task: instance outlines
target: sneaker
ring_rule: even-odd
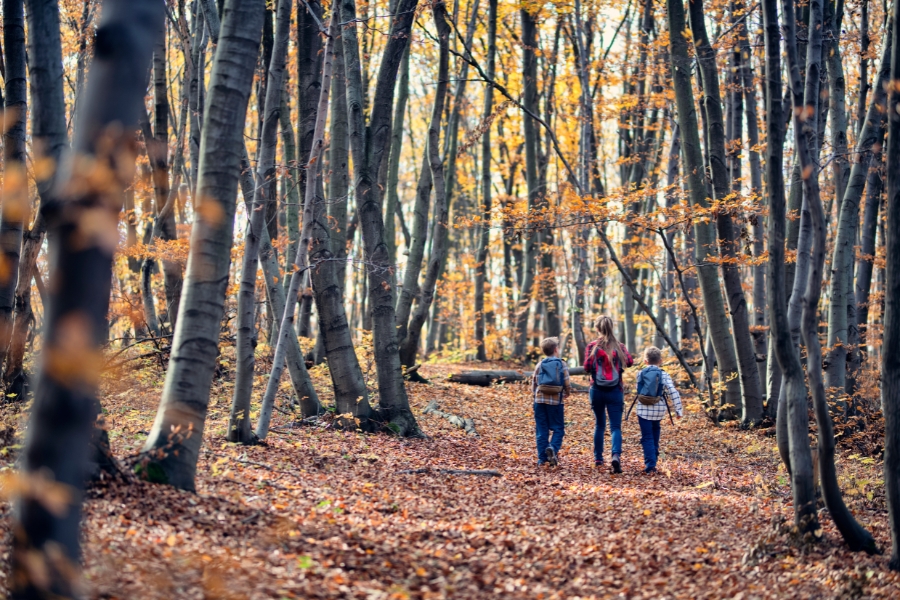
[[[621,473],[622,471],[620,462],[620,458],[618,454],[614,454],[611,462],[612,468],[614,473]]]
[[[658,472],[655,466],[651,468],[645,468],[644,473],[649,475],[653,475],[657,473],[659,473]]]
[[[600,461],[595,460],[594,463],[594,468],[602,468],[604,465],[604,461],[602,460],[598,460]]]
[[[558,462],[557,455],[555,451],[552,447],[548,447],[545,452],[547,458],[547,462],[552,466],[557,466]]]

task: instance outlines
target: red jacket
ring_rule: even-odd
[[[596,355],[594,355],[594,348],[599,343],[599,339],[589,343],[586,349],[585,354],[584,366],[586,373],[594,374],[598,366],[602,368],[602,373],[605,379],[611,379],[613,372],[613,363],[608,354],[601,348],[597,349]],[[624,345],[620,343],[621,356],[618,356],[618,360],[620,371],[620,376],[623,369],[633,365],[633,359]],[[623,384],[620,377],[620,388],[624,389]],[[618,355],[618,352],[613,352],[614,356]]]

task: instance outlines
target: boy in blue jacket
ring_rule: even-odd
[[[661,422],[669,410],[663,395],[665,393],[672,402],[678,418],[683,417],[683,408],[680,396],[670,376],[659,366],[662,360],[661,351],[653,345],[644,351],[643,358],[646,366],[637,375],[637,412],[641,433],[641,437],[645,466],[645,473],[655,473],[660,450]]]
[[[557,466],[559,453],[564,435],[564,408],[563,399],[571,393],[571,387],[568,366],[559,357],[559,340],[554,336],[541,341],[541,349],[545,356],[537,365],[532,380],[532,388],[534,400],[534,411],[538,461],[539,466],[546,464]],[[550,430],[554,431],[552,439],[548,439]]]

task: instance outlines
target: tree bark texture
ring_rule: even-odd
[[[278,130],[282,105],[282,93],[287,50],[290,34],[292,0],[279,0],[276,11],[276,21],[267,83],[258,157],[255,193],[248,212],[249,222],[244,248],[241,269],[237,312],[236,373],[229,424],[226,437],[229,441],[247,444],[256,442],[250,423],[250,410],[254,373],[256,338],[256,284],[261,231],[265,226],[269,206],[277,202],[276,185],[277,175],[275,164]],[[266,228],[271,241],[271,229]]]
[[[53,201],[42,205],[50,228],[50,296],[46,312],[43,360],[31,413],[19,476],[62,490],[70,500],[64,512],[50,511],[38,496],[19,497],[14,510],[11,588],[11,598],[73,597],[79,587],[78,576],[81,501],[88,468],[89,448],[98,406],[97,391],[112,276],[113,253],[117,242],[117,215],[121,209],[122,191],[134,172],[133,130],[143,99],[152,50],[164,14],[161,2],[106,0],[96,38],[95,53],[74,148],[76,156],[60,175]],[[48,58],[56,52],[54,37],[48,40],[34,40],[33,48],[47,44],[39,58]],[[55,2],[42,5],[30,4],[33,13],[47,9],[42,18],[51,19]],[[47,95],[48,105],[59,99],[55,93]]]
[[[259,49],[264,9],[262,0],[225,0],[219,41],[213,64],[202,132],[194,224],[192,228],[186,279],[175,329],[170,362],[156,419],[143,449],[143,469],[149,479],[192,491],[216,358],[233,242],[234,215],[243,144],[243,128]]]
[[[741,401],[741,392],[737,369],[737,362],[716,267],[709,259],[716,257],[716,234],[712,223],[698,221],[694,224],[697,271],[713,345],[722,380],[726,383],[724,402],[738,407]],[[688,54],[687,41],[683,35],[670,35],[670,54],[679,125],[682,136],[682,149],[691,205],[706,211],[709,207],[709,194],[703,177],[704,169],[691,81],[691,60]],[[669,28],[673,32],[684,32],[686,28],[683,0],[667,0]]]
[[[419,435],[418,426],[410,409],[402,374],[397,337],[391,269],[384,238],[384,224],[375,181],[389,144],[395,80],[403,54],[408,44],[413,15],[419,0],[398,0],[397,15],[391,26],[391,35],[383,52],[368,128],[365,124],[360,46],[355,23],[342,31],[347,82],[347,100],[350,144],[353,157],[355,197],[366,262],[368,291],[372,320],[378,381],[380,411],[392,430],[401,435]],[[356,0],[340,0],[341,22],[356,20]]]

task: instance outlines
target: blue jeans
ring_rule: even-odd
[[[551,446],[557,454],[560,450],[564,434],[564,404],[552,405],[540,403],[534,403],[534,414],[535,418],[537,451],[539,464],[546,462],[546,447]],[[548,439],[550,430],[553,431],[552,439]]]
[[[638,420],[641,432],[641,443],[643,450],[645,468],[648,470],[656,468],[659,453],[660,443],[661,421],[657,420],[649,420],[638,416]]]
[[[621,427],[624,404],[624,391],[618,387],[611,389],[600,388],[592,385],[589,391],[591,407],[595,417],[594,444],[594,454],[595,462],[601,462],[603,458],[604,441],[606,425],[606,417],[608,413],[611,434],[612,448],[612,454],[621,454],[622,438]]]

